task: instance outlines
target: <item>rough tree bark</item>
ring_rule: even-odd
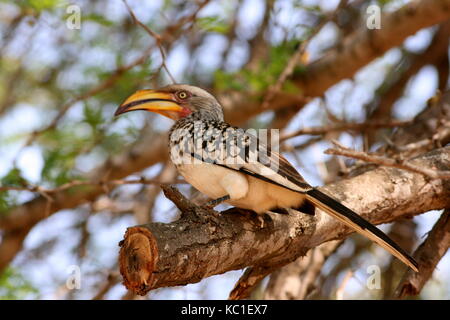
[[[264,216],[264,227],[254,214],[244,214],[236,209],[231,209],[219,214],[215,211],[203,209],[192,204],[175,190],[165,187],[166,194],[178,207],[183,214],[179,220],[168,224],[152,223],[129,228],[121,244],[120,257],[120,268],[126,286],[142,295],[155,288],[188,284],[197,282],[206,277],[250,266],[256,267],[260,272],[267,274],[305,254],[308,250],[328,241],[346,237],[352,231],[326,214],[318,211],[314,217],[293,211],[288,215],[282,215],[269,213]],[[324,192],[332,195],[375,224],[390,222],[405,216],[410,217],[431,210],[450,207],[450,180],[430,180],[419,174],[398,169],[382,167],[351,178],[320,188]],[[434,150],[414,160],[414,164],[438,170],[448,170],[450,166],[450,146]],[[233,298],[245,298],[249,293],[241,288],[231,294]]]

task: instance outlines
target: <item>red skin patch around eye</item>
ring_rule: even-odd
[[[183,109],[180,113],[181,118],[183,118],[191,114],[192,112],[193,111],[186,107],[183,107]]]

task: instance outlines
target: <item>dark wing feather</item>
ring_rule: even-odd
[[[327,195],[309,185],[292,165],[280,154],[271,150],[270,147],[260,141],[253,135],[246,136],[243,131],[229,126],[236,141],[236,147],[233,151],[231,147],[232,156],[240,160],[235,162],[227,163],[226,159],[230,159],[230,154],[222,153],[221,161],[215,163],[224,167],[239,171],[267,182],[301,193],[306,193],[307,199],[319,208],[368,238],[377,243],[414,270],[418,272],[418,263],[399,246],[379,229],[353,211]]]
[[[311,189],[311,187],[294,167],[280,154],[272,150],[265,142],[260,140],[257,136],[244,131],[238,128],[228,127],[229,133],[227,140],[235,139],[236,143],[231,146],[227,146],[226,150],[222,154],[222,158],[216,164],[254,176],[269,182],[297,192],[303,193]],[[239,158],[236,162],[226,160]],[[229,138],[233,135],[233,138]]]

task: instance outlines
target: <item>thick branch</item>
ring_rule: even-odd
[[[235,209],[228,210],[219,215],[212,215],[203,209],[192,205],[177,205],[184,209],[184,214],[180,220],[168,224],[154,223],[129,228],[121,245],[120,264],[125,286],[143,294],[155,288],[188,284],[197,282],[206,277],[249,266],[253,266],[267,273],[292,261],[303,255],[310,249],[330,240],[343,238],[349,234],[351,230],[322,212],[318,211],[315,217],[294,212],[288,215],[270,214],[263,215],[265,227],[261,227],[261,221],[253,214],[244,214]],[[379,168],[353,178],[321,188],[324,192],[331,194],[375,224],[390,222],[402,216],[419,214],[430,210],[443,208],[450,205],[450,182],[439,180],[427,181],[421,174],[390,168]],[[413,161],[417,165],[441,169],[450,167],[450,147],[433,151]],[[186,203],[185,199],[176,202]]]

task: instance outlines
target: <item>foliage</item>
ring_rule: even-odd
[[[229,73],[218,69],[215,73],[215,85],[218,90],[233,90],[257,92],[263,92],[271,85],[276,82],[278,78],[285,68],[288,61],[299,45],[298,41],[294,40],[290,41],[286,41],[279,45],[271,47],[269,50],[268,58],[259,62],[256,70],[242,69],[236,72]],[[298,66],[295,71],[299,73],[302,67]],[[288,84],[285,88],[291,91],[292,87]]]
[[[205,17],[197,18],[196,22],[200,29],[207,32],[215,32],[223,34],[226,34],[229,30],[230,25],[220,18],[221,17],[215,16],[209,16]]]
[[[17,300],[21,299],[35,297],[38,293],[38,289],[34,288],[30,281],[25,278],[19,270],[12,267],[8,267],[0,276],[0,300]]]
[[[7,174],[0,179],[0,186],[7,187],[22,187],[27,185],[27,182],[22,176],[20,169],[16,168],[12,168]],[[17,197],[13,192],[7,191],[0,191],[0,213],[4,212],[10,207],[16,204]]]

